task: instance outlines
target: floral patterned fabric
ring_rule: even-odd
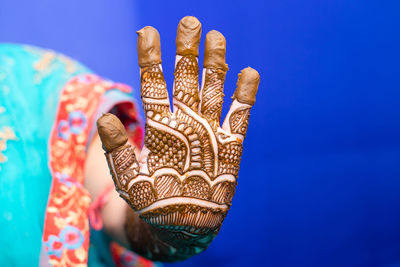
[[[0,177],[0,245],[8,250],[0,255],[0,262],[8,266],[59,266],[110,266],[111,250],[115,259],[123,259],[122,255],[128,253],[125,249],[105,238],[97,238],[106,234],[91,230],[88,219],[88,207],[91,201],[89,194],[83,186],[85,157],[88,145],[95,131],[95,121],[102,113],[111,109],[122,117],[131,137],[139,144],[142,139],[142,132],[129,87],[102,79],[80,64],[58,53],[29,46],[0,44]],[[153,266],[151,262],[132,254],[136,260],[134,266]],[[99,252],[102,247],[107,249],[109,253]]]
[[[89,240],[90,231],[88,217],[88,210],[91,200],[87,190],[83,187],[84,177],[84,168],[89,137],[101,99],[105,92],[109,90],[127,90],[127,88],[104,80],[92,74],[88,74],[75,77],[68,82],[62,90],[54,127],[51,133],[49,145],[49,162],[50,170],[53,175],[52,185],[46,210],[44,230],[43,234],[44,250],[41,262],[49,261],[54,266],[77,266],[86,265],[88,260]],[[137,115],[133,113],[132,120],[136,120]]]

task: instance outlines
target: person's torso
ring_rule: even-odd
[[[0,186],[0,237],[1,247],[6,248],[5,253],[0,253],[0,262],[12,262],[17,258],[20,266],[31,264],[34,259],[38,260],[43,230],[45,211],[52,179],[48,166],[48,146],[49,136],[52,129],[59,100],[60,91],[69,79],[77,75],[90,72],[87,68],[64,56],[51,51],[42,50],[29,46],[2,44],[0,48]]]

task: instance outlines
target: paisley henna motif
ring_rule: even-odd
[[[231,132],[236,134],[240,134],[244,136],[246,135],[250,114],[250,108],[243,108],[245,109],[238,110],[233,113],[230,117]]]
[[[242,143],[247,130],[251,105],[254,104],[259,78],[258,73],[250,68],[244,69],[240,75],[232,106],[221,128],[220,121],[223,98],[223,86],[227,69],[225,62],[225,38],[219,33],[213,30],[206,38],[205,68],[203,72],[204,84],[200,93],[198,84],[199,72],[197,53],[201,29],[198,20],[192,17],[185,17],[178,26],[176,70],[173,92],[173,113],[170,109],[167,90],[162,72],[158,32],[149,26],[139,31],[138,50],[141,69],[141,94],[146,116],[145,144],[137,161],[132,147],[127,143],[120,145],[125,134],[118,120],[103,116],[98,121],[99,133],[106,151],[106,155],[118,192],[139,215],[157,234],[157,239],[162,243],[161,247],[177,259],[182,259],[204,250],[216,235],[231,205],[237,182],[240,160],[243,150]],[[150,245],[145,254],[150,257],[157,249]],[[113,138],[119,139],[117,146],[109,141]]]

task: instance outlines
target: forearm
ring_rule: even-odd
[[[161,229],[150,225],[140,218],[138,214],[129,207],[123,199],[119,197],[117,192],[113,190],[110,195],[108,201],[102,209],[101,213],[103,220],[103,230],[116,241],[131,248],[131,250],[151,260],[169,262],[183,260],[199,253],[207,248],[216,235],[217,231],[213,231],[202,235],[194,234],[189,235],[188,232],[176,229]],[[174,228],[178,228],[176,225]]]
[[[170,229],[161,229],[150,225],[140,218],[138,214],[128,207],[126,213],[126,220],[125,229],[126,237],[133,251],[151,260],[169,262],[187,259],[188,258],[201,252],[207,248],[216,235],[219,229],[213,231],[200,234],[191,233],[181,230],[179,226],[167,227]]]

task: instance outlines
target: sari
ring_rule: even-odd
[[[92,201],[89,194],[83,185],[84,179],[84,165],[87,149],[96,131],[95,122],[102,113],[111,111],[120,117],[131,139],[140,147],[143,133],[130,86],[116,83],[98,76],[85,66],[61,54],[31,46],[11,44],[0,44],[0,212],[0,246],[5,250],[0,255],[0,262],[9,266],[31,266],[36,264],[43,266],[154,266],[154,264],[113,242],[107,234],[101,230],[97,231],[90,226],[88,212]]]

